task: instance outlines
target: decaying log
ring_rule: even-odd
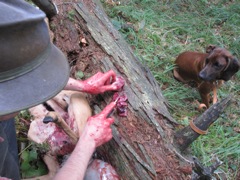
[[[193,122],[196,127],[204,132],[207,132],[207,130],[211,124],[215,122],[227,106],[230,104],[232,96],[228,96],[228,97],[213,105],[208,109],[200,116],[193,121]],[[181,150],[179,151],[184,151],[190,144],[198,138],[201,134],[197,133],[190,125],[177,132],[174,137],[175,142],[174,144]]]

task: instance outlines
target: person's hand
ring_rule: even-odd
[[[125,82],[123,78],[121,77],[117,77],[114,71],[111,70],[105,73],[99,72],[94,75],[91,77],[83,81],[72,79],[74,78],[70,78],[65,88],[63,89],[68,90],[75,90],[92,94],[99,94],[103,93],[107,91],[117,91],[121,89],[124,85]]]
[[[110,127],[114,120],[113,118],[107,118],[107,117],[112,111],[116,105],[116,102],[112,102],[107,106],[106,106],[102,112],[96,115],[89,118],[81,136],[81,137],[86,138],[88,139],[86,140],[93,140],[95,144],[96,148],[97,147],[109,141],[112,137],[112,131]]]

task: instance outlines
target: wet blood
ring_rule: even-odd
[[[118,99],[116,107],[117,113],[118,115],[122,117],[126,117],[127,115],[127,110],[128,104],[127,102],[128,98],[125,92],[123,91],[119,92],[114,93],[113,97],[113,101],[117,100]]]

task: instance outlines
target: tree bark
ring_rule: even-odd
[[[115,122],[112,127],[113,133],[113,139],[108,143],[102,146],[97,149],[97,155],[115,167],[120,177],[125,180],[148,179],[169,179],[173,180],[188,179],[191,172],[191,165],[186,163],[183,158],[178,158],[177,151],[173,145],[174,130],[177,123],[171,116],[167,108],[167,103],[162,94],[160,87],[147,67],[142,65],[118,31],[112,25],[98,0],[87,0],[76,3],[68,3],[56,2],[60,14],[51,22],[51,26],[55,34],[55,44],[65,52],[71,66],[71,75],[76,77],[77,71],[83,71],[86,77],[92,75],[98,71],[105,72],[112,69],[119,75],[123,76],[126,81],[124,91],[128,97],[128,117],[119,117],[114,114]],[[112,93],[110,92],[99,96],[92,97],[91,103],[95,113],[99,112],[112,98]],[[74,22],[72,19],[72,9],[76,10],[74,14]]]

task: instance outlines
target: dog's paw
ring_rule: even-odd
[[[197,100],[194,101],[195,106],[197,106],[197,110],[201,112],[205,111],[207,108],[207,106],[203,103],[201,103]]]
[[[204,103],[200,103],[202,104],[199,104],[198,109],[200,111],[204,111],[208,108],[207,107]]]

